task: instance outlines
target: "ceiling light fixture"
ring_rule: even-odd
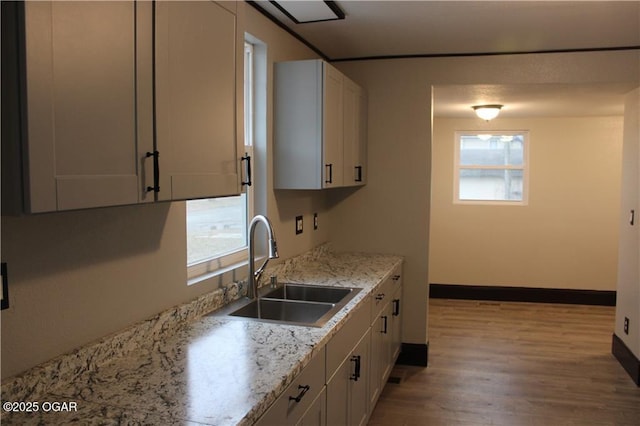
[[[345,19],[345,14],[334,1],[313,0],[297,1],[279,1],[271,0],[271,3],[294,22],[300,24],[327,21]]]
[[[472,106],[477,116],[485,121],[489,121],[497,117],[503,105],[495,104],[491,104],[489,105],[480,105]]]

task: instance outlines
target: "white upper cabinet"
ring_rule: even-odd
[[[354,158],[353,138],[362,125],[362,118],[358,116],[363,110],[360,97],[356,100],[352,93],[355,88],[360,89],[333,66],[321,60],[297,61],[283,62],[275,64],[275,97],[274,188],[279,189],[318,189],[356,185],[353,178],[355,165],[345,163],[345,149],[348,149],[349,161],[359,161]],[[359,121],[355,129],[353,121]],[[359,158],[361,148],[357,148]]]
[[[143,70],[136,71],[137,55],[144,56],[136,47],[136,20],[143,18],[137,14],[134,2],[25,2],[23,25],[16,36],[18,45],[22,44],[24,57],[24,85],[20,96],[25,126],[22,134],[24,169],[28,184],[25,193],[25,210],[32,213],[135,203],[154,199],[145,195],[141,182],[138,149],[151,149],[151,115],[140,111],[139,106],[146,104],[136,96],[137,79],[144,77]]]
[[[156,2],[156,64],[155,68],[157,129],[156,149],[159,154],[159,200],[177,200],[232,195],[240,193],[240,159],[243,147],[242,121],[243,59],[243,32],[239,31],[236,14],[221,5],[207,1]]]
[[[238,194],[241,187],[239,174],[242,145],[242,93],[243,33],[232,1],[222,5],[212,2],[76,2],[55,1],[51,2],[26,2],[3,6],[3,15],[12,14],[16,27],[3,25],[3,67],[11,67],[11,72],[3,73],[3,83],[17,86],[20,90],[3,92],[3,108],[9,106],[20,113],[3,114],[3,135],[11,135],[10,141],[3,138],[3,152],[12,152],[11,162],[21,165],[10,174],[15,186],[23,185],[22,200],[12,194],[12,201],[21,207],[6,210],[33,213],[132,204],[151,201],[197,198]],[[4,123],[11,116],[21,124]]]
[[[323,85],[323,100],[322,105],[324,118],[322,124],[323,138],[323,187],[327,188],[343,186],[343,148],[344,144],[343,140],[344,120],[344,76],[336,69],[327,63],[323,63],[323,71],[322,75]]]
[[[365,93],[363,89],[345,76],[344,84],[344,186],[358,186],[366,184],[366,176],[367,170],[366,160],[367,122],[367,101]]]

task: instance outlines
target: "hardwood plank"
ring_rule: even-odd
[[[598,306],[432,299],[429,308],[429,367],[397,366],[392,376],[404,377],[399,384],[387,384],[369,421],[369,426],[404,425],[630,425],[640,426],[640,391],[611,353],[611,337],[614,326],[615,307]]]

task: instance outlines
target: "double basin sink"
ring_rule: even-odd
[[[263,290],[260,297],[238,307],[234,304],[230,309],[226,309],[222,314],[234,317],[287,324],[321,327],[348,303],[362,289],[358,288],[350,288],[289,283],[285,283],[276,288]]]

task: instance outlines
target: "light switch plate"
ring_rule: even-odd
[[[303,216],[296,216],[296,235],[299,234],[301,234],[303,231]]]

